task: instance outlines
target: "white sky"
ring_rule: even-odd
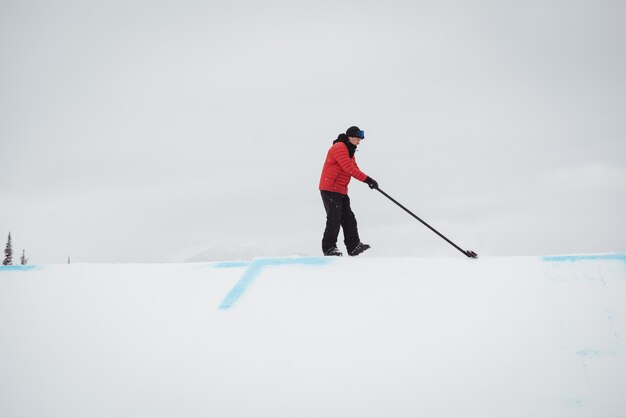
[[[75,262],[171,261],[178,255],[225,244],[280,247],[289,253],[319,254],[325,216],[317,187],[324,156],[336,135],[355,123],[367,133],[357,154],[358,164],[388,192],[462,247],[487,255],[514,255],[626,251],[626,4],[622,1],[435,1],[407,2],[335,1],[298,2],[212,1],[10,1],[0,3],[0,244],[4,247],[7,232],[12,231],[16,254],[24,248],[33,263]],[[455,250],[366,185],[353,181],[349,190],[363,241],[372,244],[377,255],[420,255],[453,254]]]

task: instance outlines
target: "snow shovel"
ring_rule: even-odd
[[[375,189],[393,202],[403,209],[412,216],[423,224],[442,238],[458,250],[465,255],[470,258],[477,258],[478,256],[474,251],[468,250],[464,250],[458,246],[439,232],[400,203],[379,188]]]

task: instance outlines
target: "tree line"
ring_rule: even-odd
[[[12,239],[10,231],[9,233],[7,242],[4,253],[5,254],[4,259],[2,264],[6,266],[13,265],[13,256]],[[22,250],[22,254],[20,258],[20,265],[24,265],[28,264],[28,258],[26,258],[25,250]]]

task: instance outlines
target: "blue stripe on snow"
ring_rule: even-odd
[[[9,266],[0,265],[0,271],[25,271],[32,270],[38,268],[38,266],[34,265],[7,265]]]
[[[575,255],[553,256],[546,256],[542,257],[542,261],[547,262],[567,262],[586,261],[593,260],[591,261],[606,260],[616,260],[626,262],[626,254],[620,254],[617,253],[613,254],[608,254],[586,255]]]
[[[230,309],[238,300],[242,296],[253,281],[258,275],[261,271],[263,267],[262,265],[259,265],[253,262],[246,270],[235,285],[229,292],[223,300],[219,306],[219,309],[224,310]]]
[[[228,261],[224,262],[218,262],[213,265],[213,267],[218,268],[229,268],[246,267],[250,265],[252,263],[245,261]]]
[[[265,267],[269,267],[291,265],[298,265],[319,266],[328,264],[332,261],[327,257],[303,257],[299,258],[274,258],[256,259],[249,265],[233,288],[228,293],[219,306],[219,310],[227,310],[233,307],[234,305],[241,297],[252,283],[260,274]]]

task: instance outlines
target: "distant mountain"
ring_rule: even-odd
[[[186,262],[207,262],[218,261],[251,260],[257,257],[280,257],[294,255],[298,255],[286,251],[282,249],[268,245],[264,246],[258,245],[226,245],[224,246],[216,246],[200,252],[183,260]]]

